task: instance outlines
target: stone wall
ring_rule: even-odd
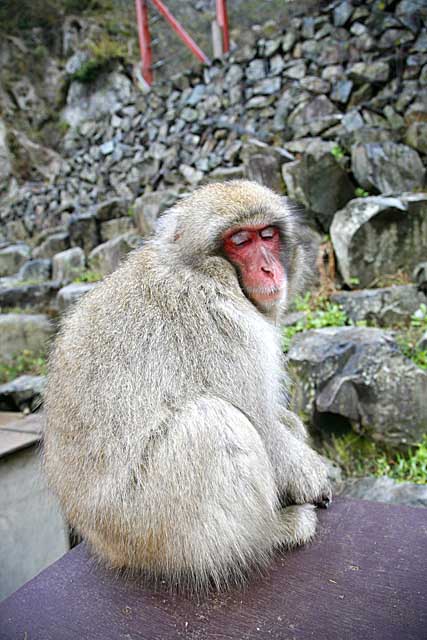
[[[70,82],[64,117],[74,124],[65,138],[66,157],[49,182],[26,184],[0,211],[4,239],[31,241],[44,229],[67,224],[72,216],[91,213],[95,205],[116,196],[131,203],[146,192],[166,190],[178,195],[207,180],[249,176],[267,183],[305,204],[319,228],[327,232],[335,212],[357,195],[387,194],[422,190],[425,182],[427,126],[427,32],[425,26],[427,9],[423,0],[411,0],[357,3],[348,1],[332,3],[304,18],[291,18],[285,28],[271,26],[253,29],[250,40],[223,61],[176,76],[143,95],[119,69],[98,78],[93,85]],[[67,67],[74,72],[81,59],[76,53]]]

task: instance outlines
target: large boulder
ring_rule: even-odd
[[[354,322],[365,321],[374,323],[383,326],[405,322],[418,310],[421,304],[427,304],[427,296],[414,285],[403,285],[384,288],[350,291],[342,291],[331,296],[332,301],[342,306],[347,316]]]
[[[10,382],[0,385],[0,411],[33,411],[39,408],[42,403],[42,395],[47,379],[43,376],[22,375]]]
[[[107,275],[115,270],[126,255],[132,250],[140,246],[142,241],[140,236],[132,233],[128,233],[108,241],[98,246],[90,253],[88,261],[90,269],[103,276]]]
[[[282,166],[282,172],[289,197],[304,205],[307,209],[313,213],[325,231],[329,229],[335,212],[345,206],[346,203],[352,199],[355,187],[345,170],[329,151],[320,146],[311,148],[309,147],[300,160],[287,163]]]
[[[128,217],[123,217],[105,221],[100,224],[100,231],[101,241],[104,242],[111,240],[116,237],[128,233],[135,231],[135,225],[133,217],[127,216]]]
[[[68,283],[80,275],[81,275],[85,268],[85,255],[83,250],[79,247],[75,247],[59,253],[54,256],[52,262],[52,279],[61,283]]]
[[[100,239],[97,221],[94,214],[89,213],[87,214],[77,214],[72,216],[69,223],[70,244],[73,247],[77,246],[83,249],[87,256],[99,243]]]
[[[30,246],[23,244],[16,244],[0,249],[0,277],[14,275],[24,263],[29,259],[31,251]]]
[[[31,310],[31,312],[55,312],[55,299],[60,286],[58,282],[51,281],[34,284],[14,284],[10,286],[0,286],[0,310],[5,310],[18,308]]]
[[[419,155],[414,149],[402,144],[387,141],[385,142],[357,144],[352,147],[352,170],[358,182],[362,187],[370,192],[377,192],[385,194],[395,194],[423,187],[425,183],[425,169]]]
[[[94,288],[97,283],[72,283],[60,289],[57,295],[57,304],[59,312],[63,313],[69,309],[73,305],[83,296]]]
[[[60,231],[49,235],[43,239],[37,247],[33,251],[33,257],[39,259],[47,259],[51,258],[56,254],[69,248],[70,240],[68,232],[64,231]]]
[[[9,148],[7,141],[7,130],[3,120],[0,119],[0,194],[2,194],[8,189],[10,177],[12,173],[12,160]]]
[[[391,334],[379,329],[369,328],[336,327],[308,331],[294,336],[288,355],[290,367],[296,375],[296,385],[292,408],[319,428],[326,428],[338,418],[358,432],[365,433],[380,441],[395,445],[419,442],[427,429],[427,373],[418,367],[401,353]]]
[[[348,497],[394,504],[402,504],[414,507],[427,507],[427,485],[416,484],[409,482],[399,482],[383,475],[382,477],[367,477],[355,479],[349,479],[345,482],[340,494]]]
[[[44,315],[39,314],[33,315],[10,313],[10,314],[0,314],[0,361],[10,361],[15,356],[26,350],[38,354],[46,353],[49,340],[55,332],[55,328],[52,322]]]
[[[75,127],[85,121],[91,120],[95,121],[104,115],[110,114],[117,110],[130,99],[132,92],[132,84],[128,77],[117,71],[115,71],[107,75],[103,73],[94,82],[86,83],[78,81],[71,82],[67,96],[67,103],[62,115],[63,118],[70,126]]]
[[[340,272],[347,285],[353,286],[355,277],[361,287],[368,287],[380,276],[392,274],[402,270],[410,274],[414,268],[427,254],[427,193],[402,194],[399,198],[375,196],[355,199],[349,202],[345,208],[335,214],[330,231],[332,241]]]
[[[16,280],[22,282],[33,282],[31,283],[42,282],[48,280],[50,276],[52,264],[50,259],[35,259],[27,261],[23,264],[16,275]]]
[[[168,190],[158,190],[160,191],[150,192],[145,194],[136,199],[132,207],[137,228],[140,234],[143,236],[149,235],[154,229],[157,218],[169,207],[176,201],[176,194]]]

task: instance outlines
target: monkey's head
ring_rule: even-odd
[[[242,180],[211,184],[201,188],[170,210],[161,220],[158,234],[164,247],[165,240],[169,250],[181,260],[195,268],[200,268],[206,260],[215,256],[227,262],[224,268],[231,265],[243,293],[261,312],[276,317],[278,311],[284,309],[290,297],[300,290],[307,274],[314,263],[313,249],[315,243],[309,229],[303,223],[300,212],[291,201],[254,182]]]

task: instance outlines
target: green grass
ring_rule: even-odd
[[[92,283],[97,282],[101,280],[103,276],[99,273],[94,271],[88,270],[78,276],[72,281],[75,283]]]
[[[403,354],[412,360],[416,365],[425,370],[427,370],[427,350],[420,350],[417,345],[422,336],[427,330],[427,304],[421,304],[419,308],[411,317],[409,327],[402,331],[400,331],[396,338],[397,343]]]
[[[294,303],[295,311],[304,312],[306,316],[293,325],[283,328],[283,351],[288,352],[293,337],[298,333],[312,329],[331,327],[351,326],[353,324],[340,305],[333,303],[326,298],[314,297],[309,293],[301,297],[297,297]],[[427,305],[421,304],[419,309],[412,315],[408,327],[397,326],[396,341],[403,354],[421,368],[427,370],[427,350],[421,350],[416,346],[423,334],[427,329]],[[375,324],[364,321],[356,322],[356,326],[364,327],[369,326],[374,328]]]
[[[408,481],[420,484],[427,484],[427,434],[423,437],[422,441],[404,453],[389,450],[367,438],[351,432],[342,436],[332,435],[328,441],[324,442],[321,448],[321,452],[340,466],[346,476],[360,477],[369,475],[378,477],[386,476],[400,482]]]
[[[361,187],[357,187],[354,192],[355,196],[359,198],[362,197],[367,197],[370,195],[368,191],[365,190]]]
[[[331,150],[331,154],[338,160],[343,158],[345,156],[345,152],[344,151],[339,145],[335,145]]]
[[[341,327],[349,324],[349,319],[343,310],[340,305],[331,302],[327,299],[323,298],[314,299],[308,293],[303,297],[297,298],[294,304],[295,310],[305,312],[306,316],[294,325],[283,328],[283,349],[286,353],[289,349],[292,338],[298,333],[308,330],[329,327]]]
[[[11,362],[5,363],[0,363],[0,385],[10,381],[23,374],[40,375],[46,375],[46,359],[42,356],[26,350],[16,355]]]
[[[93,81],[99,74],[112,68],[114,61],[127,58],[127,50],[122,42],[112,39],[108,35],[104,35],[97,41],[89,45],[91,57],[72,75],[71,79],[86,83]]]

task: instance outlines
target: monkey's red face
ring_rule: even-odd
[[[280,245],[281,241],[279,231],[275,226],[252,226],[238,228],[228,232],[224,237],[224,251],[229,260],[238,268],[243,288],[250,299],[262,306],[271,304],[283,297],[286,286],[285,271],[280,259]]]

